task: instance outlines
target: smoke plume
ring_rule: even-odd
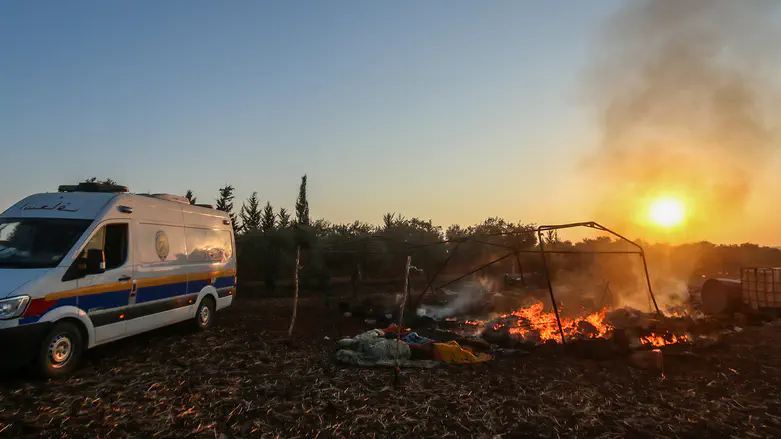
[[[628,3],[608,24],[601,36],[587,82],[587,93],[598,114],[601,139],[599,149],[587,162],[589,178],[599,193],[597,217],[635,236],[656,238],[645,220],[648,203],[658,196],[674,196],[683,199],[688,209],[688,238],[693,238],[691,231],[705,233],[714,230],[713,225],[735,218],[747,202],[763,164],[778,139],[769,124],[777,119],[770,65],[778,62],[776,43],[779,39],[772,13],[780,3],[775,1],[687,0],[645,0]]]
[[[477,280],[467,281],[461,283],[449,289],[444,290],[445,295],[448,296],[447,303],[439,305],[423,305],[417,311],[418,315],[439,319],[470,314],[481,309],[488,300],[494,290],[496,291],[497,286],[489,280],[482,278],[478,278]]]
[[[562,314],[569,316],[577,316],[583,308],[589,312],[593,312],[605,307],[614,308],[628,307],[652,313],[655,309],[648,289],[648,285],[641,259],[638,255],[601,255],[588,263],[568,268],[558,263],[552,281],[557,300],[562,307]],[[659,263],[649,274],[649,278],[656,302],[660,310],[664,311],[685,306],[688,299],[688,288],[686,282],[670,270],[664,263]]]

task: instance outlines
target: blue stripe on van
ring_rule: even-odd
[[[230,287],[234,286],[234,277],[232,276],[225,276],[223,277],[217,278],[214,285],[216,289]]]
[[[187,282],[179,282],[175,283],[146,287],[138,288],[136,299],[136,303],[142,303],[181,296],[187,294]]]
[[[47,312],[60,307],[67,306],[72,306],[77,307],[86,312],[95,309],[112,309],[128,305],[128,300],[131,289],[102,293],[79,296],[75,296],[57,299],[47,310]],[[29,324],[38,322],[43,315],[37,315],[35,316],[26,316],[19,320],[19,325]]]
[[[38,322],[42,316],[31,316],[29,317],[25,317],[19,320],[19,325],[29,324]]]
[[[95,309],[105,310],[127,306],[129,302],[130,289],[117,291],[69,297],[57,299],[47,311],[64,306],[75,306],[86,312]],[[199,293],[202,289],[209,285],[209,280],[195,280],[187,282],[182,282],[139,288],[137,289],[136,303],[143,303],[182,296],[189,294]],[[233,276],[223,276],[215,280],[214,287],[218,289],[231,287],[235,284]],[[22,317],[19,321],[19,325],[37,323],[43,315]]]
[[[204,288],[209,285],[209,280],[195,280],[187,282],[187,294],[194,293],[198,293]]]
[[[78,307],[87,312],[96,308],[103,309],[110,309],[128,305],[128,300],[131,289],[126,290],[81,296],[78,297]],[[63,300],[76,299],[76,297],[65,299]],[[76,305],[75,300],[72,305]]]

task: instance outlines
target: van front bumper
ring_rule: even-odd
[[[4,367],[16,367],[26,365],[32,361],[40,347],[40,344],[46,334],[51,330],[53,323],[49,322],[28,324],[9,328],[0,329],[0,352],[5,354],[0,356],[0,364]]]

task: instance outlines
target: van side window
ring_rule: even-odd
[[[120,267],[126,263],[128,251],[128,223],[121,224],[113,224],[106,226],[105,244],[104,248],[107,270]]]
[[[93,236],[83,249],[79,257],[82,258],[86,257],[88,250],[104,250],[105,235],[105,231],[106,227],[104,226],[99,229]]]
[[[124,223],[110,224],[102,227],[89,241],[81,252],[80,257],[85,257],[88,249],[102,249],[104,253],[106,270],[109,270],[120,267],[126,262],[128,251],[128,224]]]
[[[192,228],[186,228],[186,241],[188,253],[188,261],[199,263],[206,262],[210,263],[219,262],[225,262],[232,257],[232,238],[229,231],[224,231],[208,229]]]

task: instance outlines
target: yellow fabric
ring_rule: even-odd
[[[433,343],[434,347],[434,356],[436,360],[444,361],[449,364],[465,364],[482,363],[493,359],[490,355],[479,353],[476,355],[470,351],[461,347],[456,341],[452,341],[445,343]]]

